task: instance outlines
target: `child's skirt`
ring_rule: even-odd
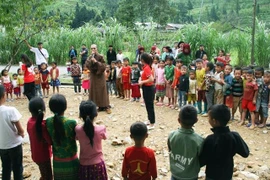
[[[82,88],[88,90],[90,87],[90,80],[83,80],[82,84]]]
[[[171,87],[172,83],[166,83],[166,97],[170,98],[174,98],[174,89]]]
[[[108,179],[107,175],[106,168],[104,161],[103,161],[99,163],[98,164],[86,166],[80,165],[79,172],[79,179],[82,180],[106,180]]]
[[[165,95],[166,89],[165,84],[157,84],[156,87],[156,96],[159,97],[164,97]]]
[[[11,94],[13,89],[12,87],[12,83],[11,82],[9,83],[5,83],[3,84],[5,89],[5,92],[9,94]]]
[[[20,89],[20,87],[17,87],[13,89],[14,91],[15,96],[16,95],[20,95],[21,94]]]
[[[43,82],[45,83],[41,83],[42,90],[43,89],[49,89],[49,83],[47,82]]]
[[[60,80],[58,79],[54,80],[51,80],[50,85],[54,87],[57,87],[61,85]]]
[[[42,179],[46,180],[50,180],[54,179],[51,177],[53,177],[52,172],[51,161],[46,162],[42,163],[37,163],[38,166],[40,171],[41,177]]]
[[[131,84],[131,90],[132,92],[131,97],[134,98],[140,98],[141,97],[140,88],[139,84],[137,83],[133,83],[135,84]]]

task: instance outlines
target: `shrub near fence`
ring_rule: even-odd
[[[63,65],[68,59],[68,52],[71,45],[75,46],[79,53],[82,44],[86,44],[88,48],[93,43],[97,44],[100,53],[105,55],[109,45],[112,44],[116,50],[121,49],[124,53],[128,55],[132,62],[135,58],[135,53],[138,43],[142,44],[145,48],[146,52],[150,52],[151,46],[155,43],[157,43],[160,49],[164,46],[168,45],[173,46],[173,42],[182,40],[186,42],[190,43],[193,56],[200,44],[204,44],[210,60],[211,59],[218,54],[219,49],[223,49],[227,52],[233,53],[232,62],[235,65],[250,65],[251,39],[251,31],[248,27],[245,31],[236,30],[223,34],[212,28],[212,24],[191,24],[187,25],[181,30],[169,32],[163,32],[153,29],[147,30],[142,28],[135,31],[126,28],[112,19],[111,24],[101,23],[101,26],[97,28],[89,24],[73,30],[68,28],[50,29],[34,36],[29,41],[31,45],[35,46],[39,41],[43,41],[45,47],[48,51],[50,55],[50,61],[55,61]],[[268,67],[270,60],[270,45],[270,35],[263,23],[257,22],[255,44],[256,45],[255,52],[256,64]],[[1,64],[5,64],[9,61],[12,45],[12,39],[0,33],[0,60]],[[26,45],[22,45],[20,52],[17,56],[15,63],[18,63],[20,54],[25,52],[34,60],[34,54],[29,51]]]

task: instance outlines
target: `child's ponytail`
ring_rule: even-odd
[[[88,115],[85,120],[84,126],[83,127],[84,131],[89,139],[90,141],[91,146],[93,147],[94,141],[93,143],[94,133],[94,126],[92,122],[92,121]]]
[[[95,134],[94,129],[93,121],[97,115],[97,111],[95,103],[89,100],[87,101],[85,101],[81,102],[81,104],[79,108],[80,112],[80,118],[82,118],[84,122],[83,129],[88,138],[89,138],[91,146],[93,147],[94,143],[93,139]]]
[[[62,117],[67,107],[67,103],[66,99],[63,95],[59,94],[56,94],[52,96],[49,102],[49,105],[50,109],[54,114],[53,120],[54,132],[54,138],[56,139],[56,143],[59,145],[61,145],[61,141],[64,139],[66,134],[65,133],[64,125]]]
[[[46,111],[44,100],[39,97],[33,97],[29,102],[29,106],[28,106],[30,113],[31,111],[32,119],[33,117],[36,121],[35,125],[35,129],[37,136],[38,140],[41,141],[43,140],[42,124],[44,116],[45,109]]]
[[[36,119],[36,124],[35,126],[38,140],[42,141],[41,140],[43,139],[42,130],[42,124],[44,116],[43,110],[39,109],[38,112]]]
[[[54,117],[53,118],[53,122],[55,134],[54,133],[56,141],[58,145],[61,145],[61,142],[65,136],[64,124],[63,123],[61,118],[58,113],[55,113]]]

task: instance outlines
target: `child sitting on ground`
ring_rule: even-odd
[[[200,154],[203,141],[203,138],[194,132],[192,128],[194,124],[198,121],[197,116],[197,111],[195,107],[190,105],[186,105],[180,110],[178,121],[182,127],[177,130],[173,131],[169,136],[168,141],[168,146],[170,153],[170,167],[172,176],[170,180],[185,179],[198,179],[198,174],[200,170],[199,155]]]
[[[200,162],[202,166],[206,165],[206,179],[221,180],[228,180],[232,179],[233,170],[234,166],[233,158],[236,153],[246,158],[249,154],[249,150],[247,145],[237,132],[231,132],[227,124],[230,119],[230,109],[223,104],[219,105],[213,105],[210,109],[208,113],[209,120],[209,124],[213,127],[212,130],[214,134],[210,135],[205,139],[200,157]]]
[[[136,122],[131,125],[130,130],[130,136],[135,142],[135,146],[129,147],[126,149],[123,162],[122,169],[122,177],[126,180],[130,179],[151,180],[149,179],[155,180],[157,177],[157,171],[155,155],[153,150],[144,146],[144,142],[148,135],[147,131],[147,127],[144,123],[140,122]]]

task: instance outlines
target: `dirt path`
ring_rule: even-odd
[[[112,111],[113,113],[109,115],[104,112],[100,112],[97,119],[98,122],[107,126],[108,139],[103,142],[103,151],[110,179],[121,179],[121,170],[123,155],[126,147],[132,145],[132,141],[129,137],[129,128],[132,123],[136,121],[145,121],[147,118],[145,107],[141,107],[140,103],[124,101],[111,96],[110,100],[113,107]],[[269,152],[270,146],[269,141],[269,135],[270,131],[266,129],[260,129],[250,130],[245,127],[238,127],[236,122],[233,122],[229,125],[232,130],[239,132],[250,148],[251,154],[247,159],[242,158],[236,154],[235,159],[235,177],[232,179],[249,179],[245,176],[250,176],[252,179],[256,179],[256,175],[260,176],[258,179],[270,179],[269,171],[270,163],[270,156]],[[170,131],[177,129],[179,126],[177,119],[178,112],[165,107],[155,107],[157,123],[156,124],[155,129],[149,132],[149,136],[146,141],[146,145],[155,150],[159,175],[158,179],[166,180],[170,179],[169,164],[169,156],[167,148],[167,138]],[[78,118],[78,106],[82,99],[86,100],[87,96],[73,95],[72,88],[61,88],[59,92],[66,96],[68,101],[68,108],[65,114],[65,116],[76,119],[80,124],[81,122]],[[39,180],[39,172],[37,166],[32,161],[29,143],[24,143],[24,173],[27,179]],[[27,120],[30,116],[27,107],[27,100],[18,100],[13,102],[7,103],[7,105],[14,106],[20,111],[23,116],[21,121],[26,129]],[[199,117],[199,121],[195,126],[195,131],[204,137],[211,133],[210,126],[207,118]],[[114,146],[111,145],[112,141],[117,138],[124,142],[124,145]],[[52,115],[48,107],[47,109],[46,118]],[[253,174],[243,175],[246,171]],[[49,99],[44,99],[47,105]],[[202,173],[204,170],[202,167]]]

